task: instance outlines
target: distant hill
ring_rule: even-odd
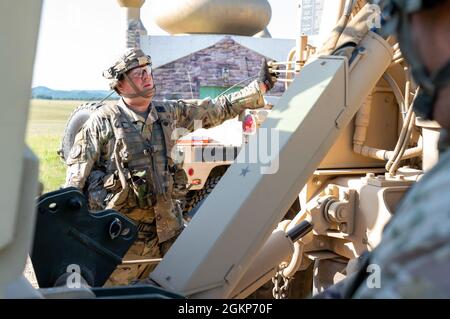
[[[70,90],[72,91],[54,90],[43,86],[39,86],[32,89],[32,98],[35,99],[60,100],[101,100],[107,96],[111,93],[111,91],[101,90]],[[109,100],[114,99],[119,99],[118,95],[115,93],[110,97],[108,98]]]

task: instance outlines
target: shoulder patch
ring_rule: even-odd
[[[120,114],[120,110],[119,110],[117,105],[103,104],[94,110],[102,117],[108,117],[115,116],[119,114]]]

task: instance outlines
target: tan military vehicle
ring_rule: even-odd
[[[247,143],[250,136],[256,134],[258,128],[267,116],[277,97],[266,97],[266,107],[261,109],[247,110],[235,119],[227,121],[223,124],[211,129],[204,129],[200,128],[189,134],[180,138],[176,144],[179,154],[183,154],[184,160],[183,166],[188,180],[188,192],[181,204],[187,221],[192,217],[206,198],[212,191],[228,168],[235,160],[242,146]],[[114,103],[114,101],[102,101],[98,102],[88,102],[77,106],[68,118],[62,138],[60,148],[57,152],[64,162],[67,158],[74,141],[75,137],[85,122],[94,111],[107,103]]]
[[[273,278],[273,297],[304,296],[322,291],[352,273],[361,254],[378,246],[383,228],[406,191],[436,162],[439,127],[433,123],[426,123],[415,117],[412,106],[417,91],[395,39],[382,37],[377,30],[376,23],[380,13],[364,1],[341,1],[337,22],[327,42],[314,55],[308,55],[308,46],[305,38],[300,38],[294,63],[297,68],[284,95],[277,101],[256,134],[249,137],[236,158],[172,247],[150,276],[159,287],[192,298],[246,298]],[[35,219],[34,198],[37,191],[38,161],[27,148],[24,153],[23,144],[31,75],[39,20],[40,0],[27,3],[0,4],[0,26],[13,44],[0,51],[0,63],[5,74],[15,74],[15,81],[3,78],[0,88],[5,105],[0,137],[9,150],[1,159],[1,174],[8,184],[1,183],[2,222],[0,228],[0,296],[26,298],[55,296],[55,290],[33,289],[21,274],[31,246]],[[246,161],[245,157],[264,137],[275,145],[269,163],[260,161]],[[101,297],[94,288],[84,287],[73,290],[63,287],[56,293],[80,297]],[[301,207],[292,218],[285,219],[286,212],[298,198]],[[24,63],[12,65],[7,57],[15,56]],[[17,28],[9,28],[18,18],[24,22]],[[302,293],[297,292],[302,283]]]
[[[190,220],[195,213],[207,197],[212,191],[230,166],[232,165],[243,145],[247,143],[250,136],[256,134],[258,128],[266,117],[273,105],[269,102],[271,98],[266,98],[266,105],[263,109],[246,110],[236,119],[230,120],[219,126],[211,129],[199,129],[179,139],[177,146],[184,156],[184,161],[183,166],[188,178],[188,185],[189,189],[183,206],[186,219]]]

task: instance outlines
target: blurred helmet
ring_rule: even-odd
[[[427,70],[413,43],[411,35],[410,15],[421,11],[430,9],[438,5],[441,5],[450,0],[386,0],[380,1],[383,13],[383,27],[382,32],[384,35],[393,34],[397,37],[402,53],[405,59],[411,67],[411,71],[414,78],[421,88],[420,92],[414,104],[414,110],[417,115],[425,119],[432,119],[433,109],[438,90],[450,83],[450,60],[443,68],[432,74]]]

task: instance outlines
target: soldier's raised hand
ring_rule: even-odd
[[[259,82],[264,84],[266,88],[266,92],[272,89],[274,86],[278,78],[278,73],[276,72],[277,68],[277,65],[272,64],[276,61],[269,60],[271,61],[268,61],[264,58],[262,58],[262,63],[260,71],[258,76],[258,80]]]

